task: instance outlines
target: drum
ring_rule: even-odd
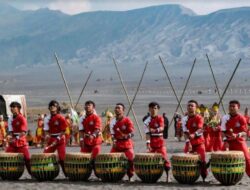
[[[155,183],[162,175],[164,167],[164,161],[161,154],[157,153],[137,153],[139,154],[135,154],[134,163],[135,168],[135,172],[137,175],[142,181],[142,182],[149,183]]]
[[[60,169],[59,170],[59,165],[57,161],[57,157],[55,153],[40,153],[36,154],[32,154],[31,157],[31,175],[39,181],[45,181],[52,180],[58,176]]]
[[[179,154],[174,154],[171,159],[172,167],[172,172],[174,177],[179,183],[186,184],[192,184],[196,182],[200,175],[200,156],[196,154],[191,154],[181,153],[177,153]]]
[[[95,164],[95,170],[96,176],[102,180],[104,182],[116,182],[122,179],[125,175],[128,169],[128,161],[124,153],[108,153],[104,154],[100,154],[96,157]]]
[[[19,153],[0,153],[0,177],[4,180],[18,180],[22,175],[24,171],[24,164],[25,166],[24,158],[23,154]]]
[[[65,171],[66,174],[69,179],[69,180],[76,181],[87,181],[90,176],[92,171],[91,160],[91,154],[79,153],[67,153],[64,165]]]
[[[244,174],[245,170],[245,158],[243,152],[239,151],[225,151],[223,152],[217,152],[211,153],[211,170],[214,176],[218,181],[224,185],[233,185],[240,181],[242,178]]]

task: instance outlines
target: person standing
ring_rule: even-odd
[[[165,162],[164,163],[164,168],[167,176],[166,181],[169,182],[169,177],[168,173],[170,169],[170,163],[168,159],[166,145],[165,147],[165,142],[163,138],[164,124],[164,118],[158,114],[159,108],[160,110],[160,105],[156,102],[152,102],[148,104],[150,116],[144,121],[144,128],[146,136],[146,145],[149,153],[160,153],[162,156]]]
[[[26,134],[28,129],[27,126],[27,122],[26,118],[22,115],[20,111],[21,109],[21,104],[17,102],[11,102],[10,106],[11,110],[12,116],[9,117],[8,122],[8,129],[10,136],[9,142],[7,147],[6,148],[6,152],[13,153],[22,153],[24,156],[25,163],[28,173],[31,174],[30,167],[30,155],[28,145],[26,138]]]
[[[246,172],[249,177],[250,177],[250,156],[246,141],[245,140],[247,133],[247,124],[245,118],[239,112],[240,106],[240,102],[237,100],[231,100],[229,103],[229,114],[223,116],[222,120],[222,124],[221,126],[223,134],[222,135],[224,143],[224,149],[226,150],[230,150],[241,151],[244,153],[246,165]]]
[[[45,143],[46,145],[44,149],[44,153],[52,153],[56,151],[57,149],[59,160],[59,162],[62,168],[64,175],[65,173],[64,163],[66,152],[66,145],[65,134],[66,126],[66,121],[64,116],[60,114],[61,109],[59,104],[57,101],[53,100],[49,103],[48,107],[50,114],[45,117],[44,122],[45,139]]]
[[[124,104],[121,103],[117,103],[114,110],[115,114],[115,118],[111,121],[110,126],[111,134],[113,142],[113,144],[112,148],[110,152],[112,153],[119,152],[123,152],[127,158],[129,163],[129,167],[127,173],[129,180],[129,181],[133,181],[132,178],[134,174],[134,166],[133,162],[134,156],[134,151],[133,142],[132,138],[134,134],[134,126],[132,122],[129,118],[125,116],[125,108]]]
[[[92,155],[92,159],[93,165],[97,155],[100,153],[101,149],[102,139],[101,135],[102,129],[102,122],[100,117],[96,114],[95,109],[95,103],[90,100],[85,102],[85,107],[86,115],[83,115],[80,119],[79,129],[80,133],[80,142],[81,150],[79,150],[83,153],[91,153]]]
[[[201,175],[204,181],[208,174],[207,169],[205,153],[205,140],[203,134],[203,127],[204,123],[202,116],[199,114],[197,114],[196,109],[198,108],[198,104],[197,101],[193,100],[189,100],[187,106],[187,116],[184,116],[182,120],[182,126],[184,134],[184,136],[186,140],[186,144],[184,150],[185,153],[189,152],[189,148],[191,144],[191,152],[193,153],[195,152],[199,154],[201,159]]]

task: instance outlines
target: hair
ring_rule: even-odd
[[[122,103],[117,103],[116,106],[122,106],[123,110],[125,110],[125,105]]]
[[[85,102],[85,106],[91,104],[92,104],[95,109],[95,103],[93,101],[89,100]]]
[[[13,108],[11,107],[16,107],[20,109],[21,109],[21,104],[18,102],[11,102],[10,107]]]
[[[158,109],[160,109],[160,105],[156,102],[150,102],[148,106],[149,108],[153,108],[153,107],[157,106]]]
[[[57,107],[57,112],[59,113],[61,110],[61,108],[59,104],[56,100],[52,100],[52,102],[51,100],[48,106],[49,109],[52,105],[53,106]]]
[[[197,101],[195,100],[189,100],[188,103],[193,103],[197,106],[195,107],[199,107],[199,105]]]
[[[229,102],[229,106],[231,104],[237,104],[239,108],[240,106],[240,102],[237,100],[232,100]]]

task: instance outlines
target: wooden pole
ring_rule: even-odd
[[[216,89],[218,93],[219,99],[221,99],[221,97],[217,82],[214,74],[210,60],[207,54],[206,55],[210,69],[212,74]],[[222,101],[221,103],[223,110],[224,114],[226,114],[226,112]]]
[[[196,61],[196,57],[193,62],[193,64],[187,80],[184,88],[180,98],[179,101],[178,105],[175,111],[176,112],[177,112],[179,107],[184,95],[188,84],[194,68]],[[174,115],[172,118],[169,126],[171,126],[172,123],[174,119]]]
[[[143,72],[138,85],[134,96],[131,103],[127,112],[127,117],[129,114],[131,109],[136,97],[138,92],[140,88],[140,86],[144,76],[148,63],[149,62],[146,62]]]
[[[122,86],[126,96],[127,100],[129,104],[130,105],[131,105],[131,101],[130,100],[124,84],[120,73],[116,62],[114,58],[113,57],[113,62],[115,66],[117,72]],[[131,108],[132,112],[134,118],[140,134],[141,138],[142,140],[143,138],[142,133],[139,126],[138,121],[135,114],[133,107]]]
[[[82,89],[77,101],[75,105],[75,110],[80,100],[85,88],[86,88],[88,82],[93,72],[94,71],[91,71],[88,76],[86,81]]]
[[[54,55],[56,59],[60,72],[65,86],[68,96],[70,100],[70,104],[72,109],[73,109],[73,104],[69,89],[65,78],[60,64],[56,53],[54,53]]]
[[[173,91],[177,101],[180,106],[182,113],[184,116],[184,111],[181,105],[181,102],[179,100],[175,90],[171,81],[170,77],[164,64],[161,57],[159,56],[160,61],[165,72],[171,87]]]

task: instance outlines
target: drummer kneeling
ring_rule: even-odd
[[[147,146],[148,152],[153,153],[160,153],[162,156],[165,162],[164,167],[167,176],[166,181],[169,182],[169,177],[168,173],[170,169],[170,163],[168,160],[167,151],[166,147],[164,143],[163,135],[164,125],[164,119],[162,116],[158,115],[158,112],[160,108],[160,105],[156,102],[152,102],[148,104],[150,116],[145,120],[144,121],[144,126],[147,142]]]
[[[112,153],[119,152],[123,152],[126,156],[128,160],[129,164],[129,167],[127,173],[129,180],[129,181],[133,181],[132,177],[134,174],[134,166],[133,161],[134,157],[133,142],[131,138],[133,137],[134,127],[132,122],[129,118],[124,115],[125,108],[124,104],[120,103],[117,103],[114,111],[116,116],[115,117],[111,122],[110,124],[110,128],[113,142],[113,146],[110,152]]]

